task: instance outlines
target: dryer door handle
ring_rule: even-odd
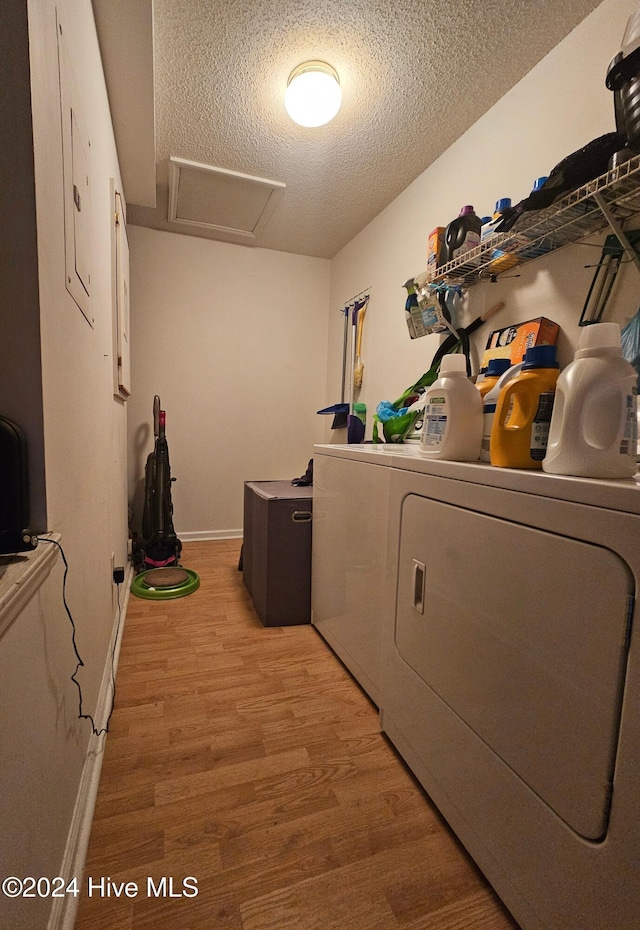
[[[415,559],[413,561],[413,607],[419,614],[424,614],[425,573],[425,564]]]

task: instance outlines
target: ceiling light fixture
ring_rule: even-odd
[[[338,74],[333,67],[322,61],[310,61],[297,66],[290,74],[285,95],[285,107],[290,117],[298,124],[305,127],[317,127],[325,124],[335,117],[341,105],[342,95]]]

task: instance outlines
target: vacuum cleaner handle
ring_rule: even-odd
[[[159,437],[160,418],[161,404],[159,396],[155,394],[153,404],[154,437]]]

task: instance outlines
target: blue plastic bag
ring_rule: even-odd
[[[621,330],[621,337],[622,355],[635,369],[638,374],[638,387],[640,391],[640,308],[634,316]]]

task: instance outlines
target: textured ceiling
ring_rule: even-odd
[[[156,208],[129,205],[128,223],[216,238],[216,232],[172,226],[167,219],[170,156],[286,183],[286,190],[257,244],[267,248],[322,257],[333,256],[598,5],[596,0],[285,0],[154,0],[156,143]],[[298,128],[287,116],[282,102],[288,76],[295,66],[308,59],[324,59],[338,69],[344,101],[338,116],[326,126],[315,129]],[[111,102],[116,128],[119,116]],[[109,53],[101,38],[103,57]]]

